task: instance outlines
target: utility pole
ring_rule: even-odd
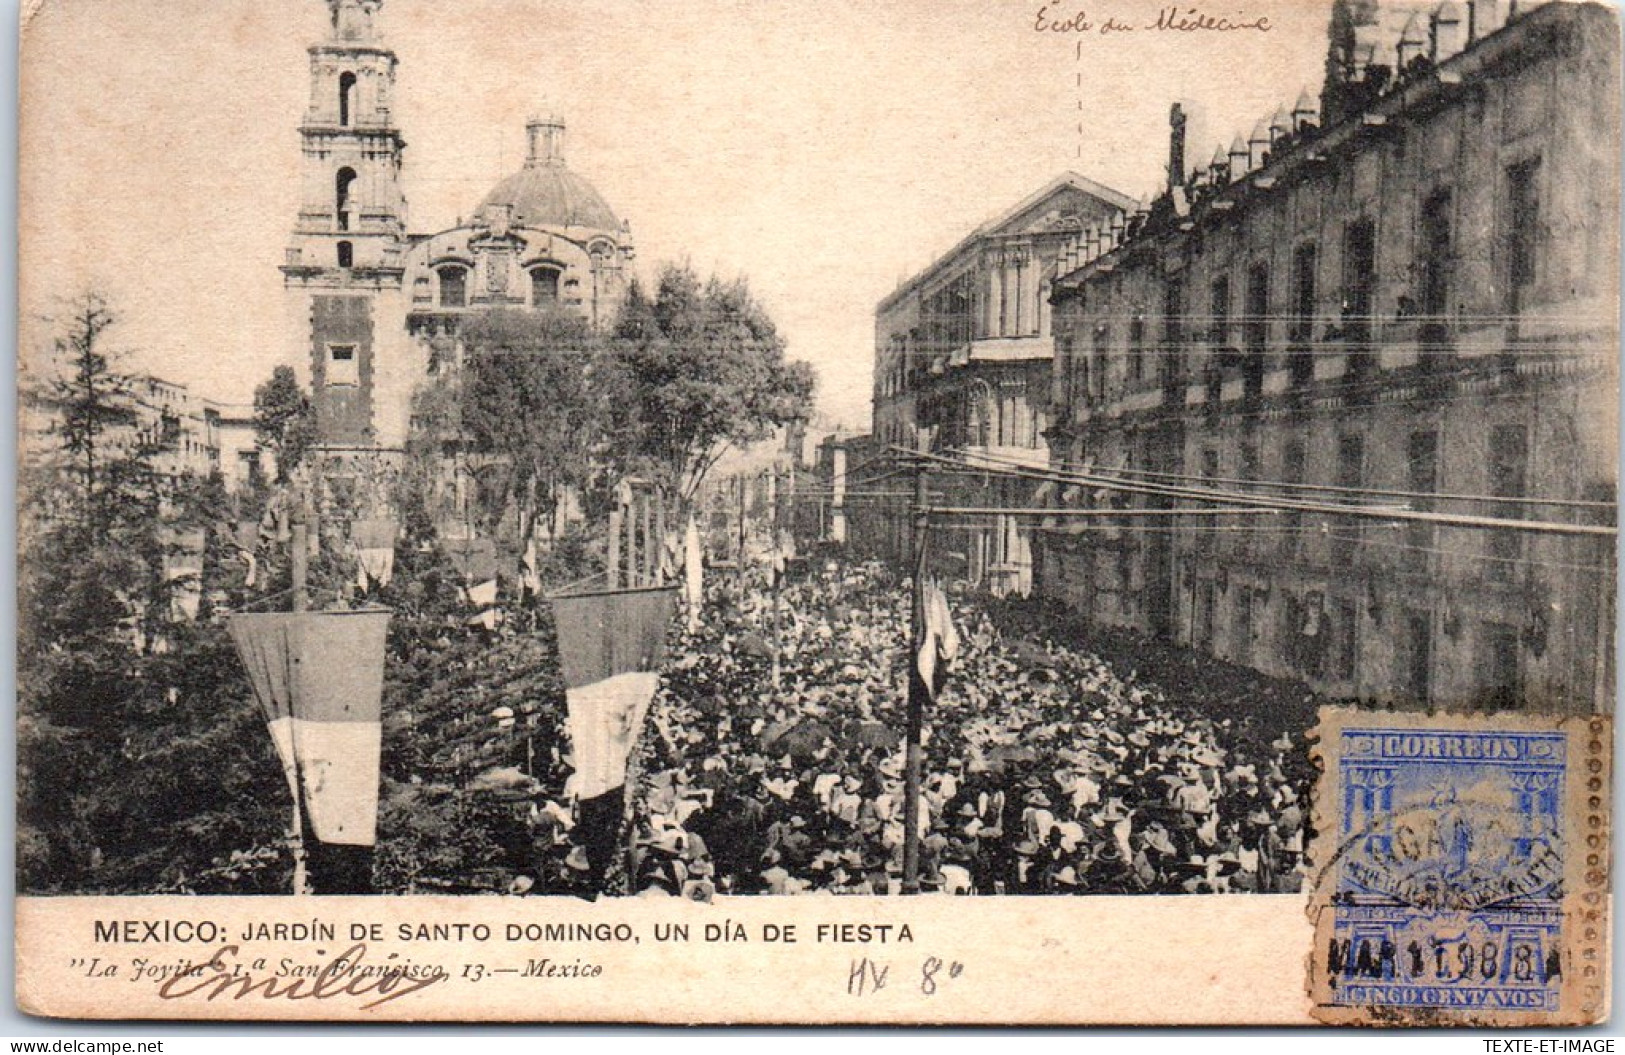
[[[622,526],[622,515],[618,492],[609,511],[609,519],[606,562],[607,586],[608,590],[617,590],[620,586],[619,568],[620,564],[620,549]]]
[[[748,478],[742,470],[738,477],[738,544],[736,577],[742,597],[744,588],[746,536],[746,515],[748,500]]]
[[[774,550],[773,565],[772,619],[773,641],[772,683],[775,688],[780,687],[782,674],[781,658],[782,648],[781,613],[781,599],[782,581],[787,570],[787,557],[785,551],[783,535],[784,528],[783,523],[784,493],[777,485],[777,466],[771,469],[774,478],[773,539]]]
[[[290,556],[292,596],[291,607],[294,612],[304,612],[308,610],[309,604],[307,588],[308,556],[307,513],[302,497],[295,501],[291,516],[291,549]]]
[[[924,578],[927,566],[925,557],[929,522],[924,458],[916,458],[914,469],[914,517],[911,650],[907,659],[908,679],[904,806],[904,854],[901,892],[905,895],[917,895],[920,887],[919,878],[921,759],[923,715],[929,691],[920,674],[918,658],[926,643]]]
[[[308,559],[307,513],[303,494],[299,494],[294,501],[290,517],[290,564],[292,584],[291,608],[294,613],[307,612],[309,605],[307,586]],[[304,790],[296,780],[290,832],[290,847],[293,858],[293,894],[298,895],[310,894],[306,845],[304,835],[306,825],[301,804]]]

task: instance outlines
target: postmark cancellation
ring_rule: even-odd
[[[1317,785],[1314,888],[1310,909],[1316,936],[1308,974],[1314,1015],[1325,1023],[1382,1025],[1548,1026],[1599,1021],[1607,1015],[1608,853],[1612,722],[1607,716],[1494,715],[1473,717],[1326,709],[1321,712],[1319,751],[1323,769]]]

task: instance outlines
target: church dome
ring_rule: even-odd
[[[622,230],[622,224],[602,196],[588,182],[565,166],[563,158],[563,122],[557,119],[533,119],[527,123],[529,153],[524,167],[498,184],[486,197],[479,208],[482,215],[493,206],[509,206],[509,223],[515,226],[534,227],[582,227],[617,233]]]

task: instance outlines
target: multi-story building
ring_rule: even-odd
[[[1610,706],[1613,684],[1614,510],[1617,451],[1620,54],[1617,15],[1599,6],[1553,3],[1522,11],[1489,1],[1400,9],[1335,0],[1325,90],[1266,120],[1204,169],[1188,172],[1176,107],[1168,190],[1116,237],[1083,247],[1083,265],[1056,280],[1051,467],[1075,472],[1049,497],[1053,504],[1182,509],[1248,504],[1253,513],[1045,523],[1037,547],[1037,587],[1108,624],[1139,629],[1337,696],[1379,703],[1587,710]]]
[[[1046,460],[1043,441],[1051,360],[1055,351],[1049,294],[1061,259],[1080,230],[1118,222],[1137,204],[1129,198],[1078,175],[1067,172],[1007,212],[979,228],[884,299],[877,308],[872,437],[877,444],[960,453],[1039,466]],[[1026,525],[1007,515],[976,524],[943,529],[939,552],[956,554],[966,580],[999,593],[1027,592],[1031,583],[1030,545]],[[992,480],[953,488],[961,498],[990,505],[1017,505],[1029,498],[1031,488],[1018,482]],[[906,553],[911,522],[901,504],[881,514],[891,533],[889,548],[893,554]]]

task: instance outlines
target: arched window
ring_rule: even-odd
[[[467,302],[467,269],[458,265],[449,265],[440,268],[437,272],[439,281],[440,305],[444,307],[465,307]]]
[[[339,125],[348,127],[351,123],[355,99],[356,77],[354,73],[348,71],[341,74],[339,81]]]
[[[343,231],[350,230],[351,189],[356,177],[355,171],[348,167],[340,168],[335,177],[335,201],[337,229]]]
[[[349,241],[339,241],[337,245],[337,267],[347,269],[353,267],[353,244]]]
[[[531,270],[532,301],[533,307],[539,308],[556,304],[559,296],[559,282],[560,274],[557,269],[548,267],[538,267]]]

